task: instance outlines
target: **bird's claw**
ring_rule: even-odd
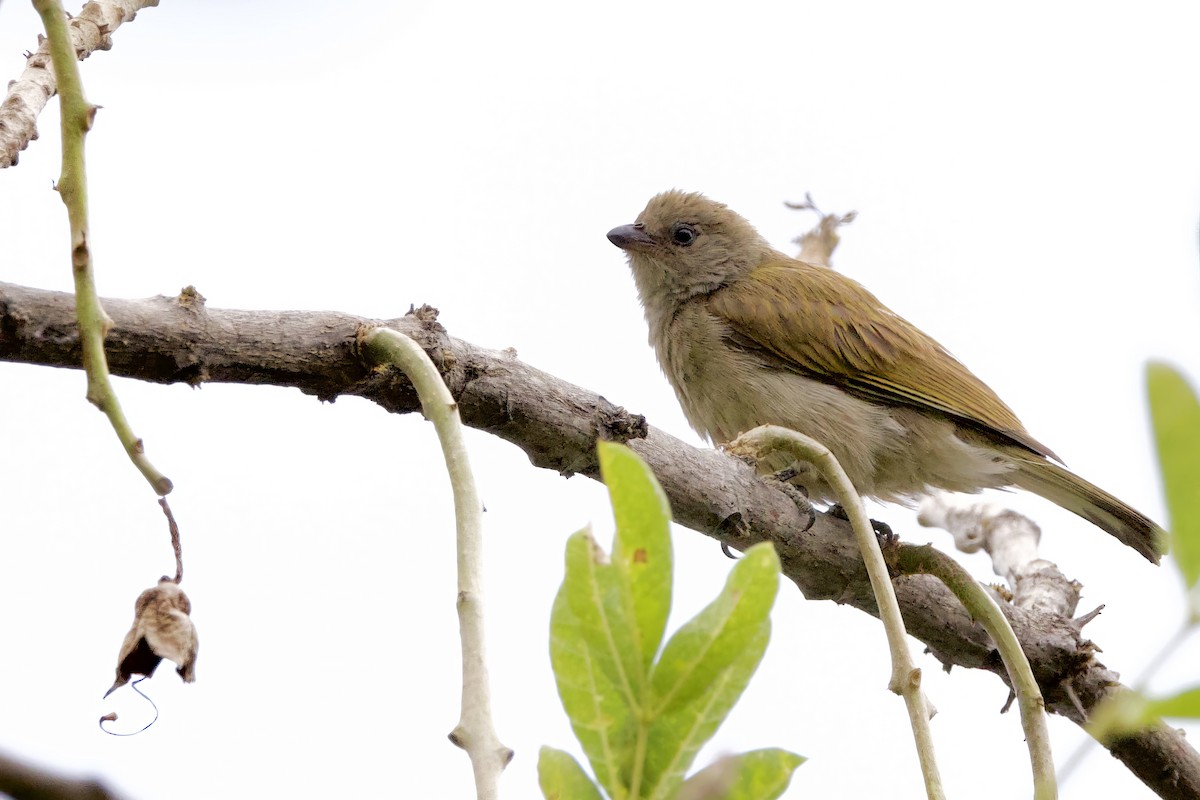
[[[808,492],[806,488],[791,482],[799,473],[794,468],[789,467],[762,478],[789,496],[802,513],[808,515],[808,521],[800,531],[805,532],[812,528],[816,521],[817,514],[808,498]]]
[[[872,519],[868,519],[881,549],[886,549],[894,545],[899,541],[899,537],[887,523]],[[849,516],[842,504],[834,503],[829,506],[826,513],[831,516],[844,520],[849,521]]]
[[[870,523],[875,534],[881,550],[885,550],[895,545],[899,542],[899,535],[895,533],[887,523],[871,519]]]
[[[788,484],[803,494],[805,498],[809,497],[807,488],[802,485],[793,483],[794,479],[801,473],[793,466],[789,466],[772,474],[771,479],[780,483]]]

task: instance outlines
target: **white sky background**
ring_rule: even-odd
[[[1200,377],[1198,222],[1200,215],[1199,11],[1151,3],[1121,14],[1095,3],[1009,4],[998,15],[957,4],[441,4],[210,2],[149,8],[82,66],[87,96],[104,107],[88,140],[93,250],[103,296],[170,295],[193,283],[214,307],[332,310],[389,318],[428,301],[452,334],[487,347],[514,347],[527,362],[592,390],[697,444],[654,360],[624,257],[604,237],[664,188],[699,189],[739,210],[782,250],[816,218],[783,208],[809,190],[826,211],[860,210],[833,262],[946,345],[1005,399],[1076,470],[1155,517],[1164,518],[1143,397],[1143,363],[1162,356]],[[183,686],[166,664],[147,686],[163,715],[147,733],[122,740],[97,731],[96,717],[116,707],[131,728],[147,713],[137,701],[102,701],[136,595],[173,567],[162,514],[100,414],[85,403],[83,373],[0,363],[0,609],[0,749],[74,772],[96,771],[134,798],[385,796],[472,797],[468,758],[447,742],[459,705],[452,504],[432,426],[349,397],[327,406],[294,390],[209,384],[200,391],[117,380],[117,389],[154,462],[176,481],[170,500],[183,529],[186,579],[202,641],[195,685]],[[700,763],[724,752],[779,745],[807,756],[787,797],[923,797],[902,701],[887,692],[886,642],[876,620],[829,602],[807,602],[787,583],[776,604],[774,636],[758,676]],[[518,753],[502,782],[504,797],[535,797],[538,746],[577,749],[548,671],[548,618],[567,535],[592,520],[607,544],[612,527],[601,485],[532,468],[518,448],[474,430],[468,438],[486,506],[489,637],[498,732]],[[1032,496],[995,495],[1044,525],[1043,553],[1085,586],[1081,611],[1107,604],[1086,632],[1130,683],[1179,623],[1182,598],[1173,566],[1156,569],[1090,525]],[[1007,691],[993,675],[957,669],[948,677],[914,644],[938,715],[932,727],[951,797],[1027,797],[1029,772],[1017,714],[998,715]],[[17,168],[0,173],[0,280],[69,290],[66,212],[49,186],[60,170],[57,99]],[[678,528],[675,626],[715,595],[730,566],[712,540]],[[1063,788],[1063,797],[1150,797],[1119,763],[1097,749]],[[41,26],[27,3],[0,4],[0,77],[16,78]],[[1200,647],[1192,641],[1155,682],[1164,689],[1195,683]],[[906,540],[950,547],[948,534],[918,529],[909,511],[876,509]],[[1085,738],[1071,722],[1050,720],[1060,762]],[[981,580],[993,577],[978,555],[963,560]]]

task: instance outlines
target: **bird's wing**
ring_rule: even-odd
[[[864,399],[939,412],[1018,444],[1038,454],[1057,459],[1053,452],[1029,435],[1015,415],[993,391],[931,338],[884,306],[861,285],[829,269],[790,260],[760,267],[747,277],[710,294],[710,310],[727,321],[734,333],[730,344],[769,352],[791,369],[840,387]]]

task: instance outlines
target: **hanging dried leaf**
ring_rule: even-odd
[[[197,631],[189,615],[191,608],[189,597],[172,581],[164,577],[159,582],[157,587],[146,590],[138,598],[135,604],[135,620],[122,645],[116,671],[116,680],[104,697],[127,683],[134,674],[151,676],[163,657],[177,664],[177,672],[185,682],[193,682],[198,645]]]

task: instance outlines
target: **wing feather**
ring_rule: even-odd
[[[940,412],[987,433],[1006,439],[1040,455],[1057,459],[1053,452],[1029,435],[1017,417],[999,397],[937,342],[888,309],[860,284],[827,268],[790,260],[762,265],[749,276],[711,294],[710,309],[732,326],[734,344],[767,352],[798,372],[838,385],[862,399]]]

